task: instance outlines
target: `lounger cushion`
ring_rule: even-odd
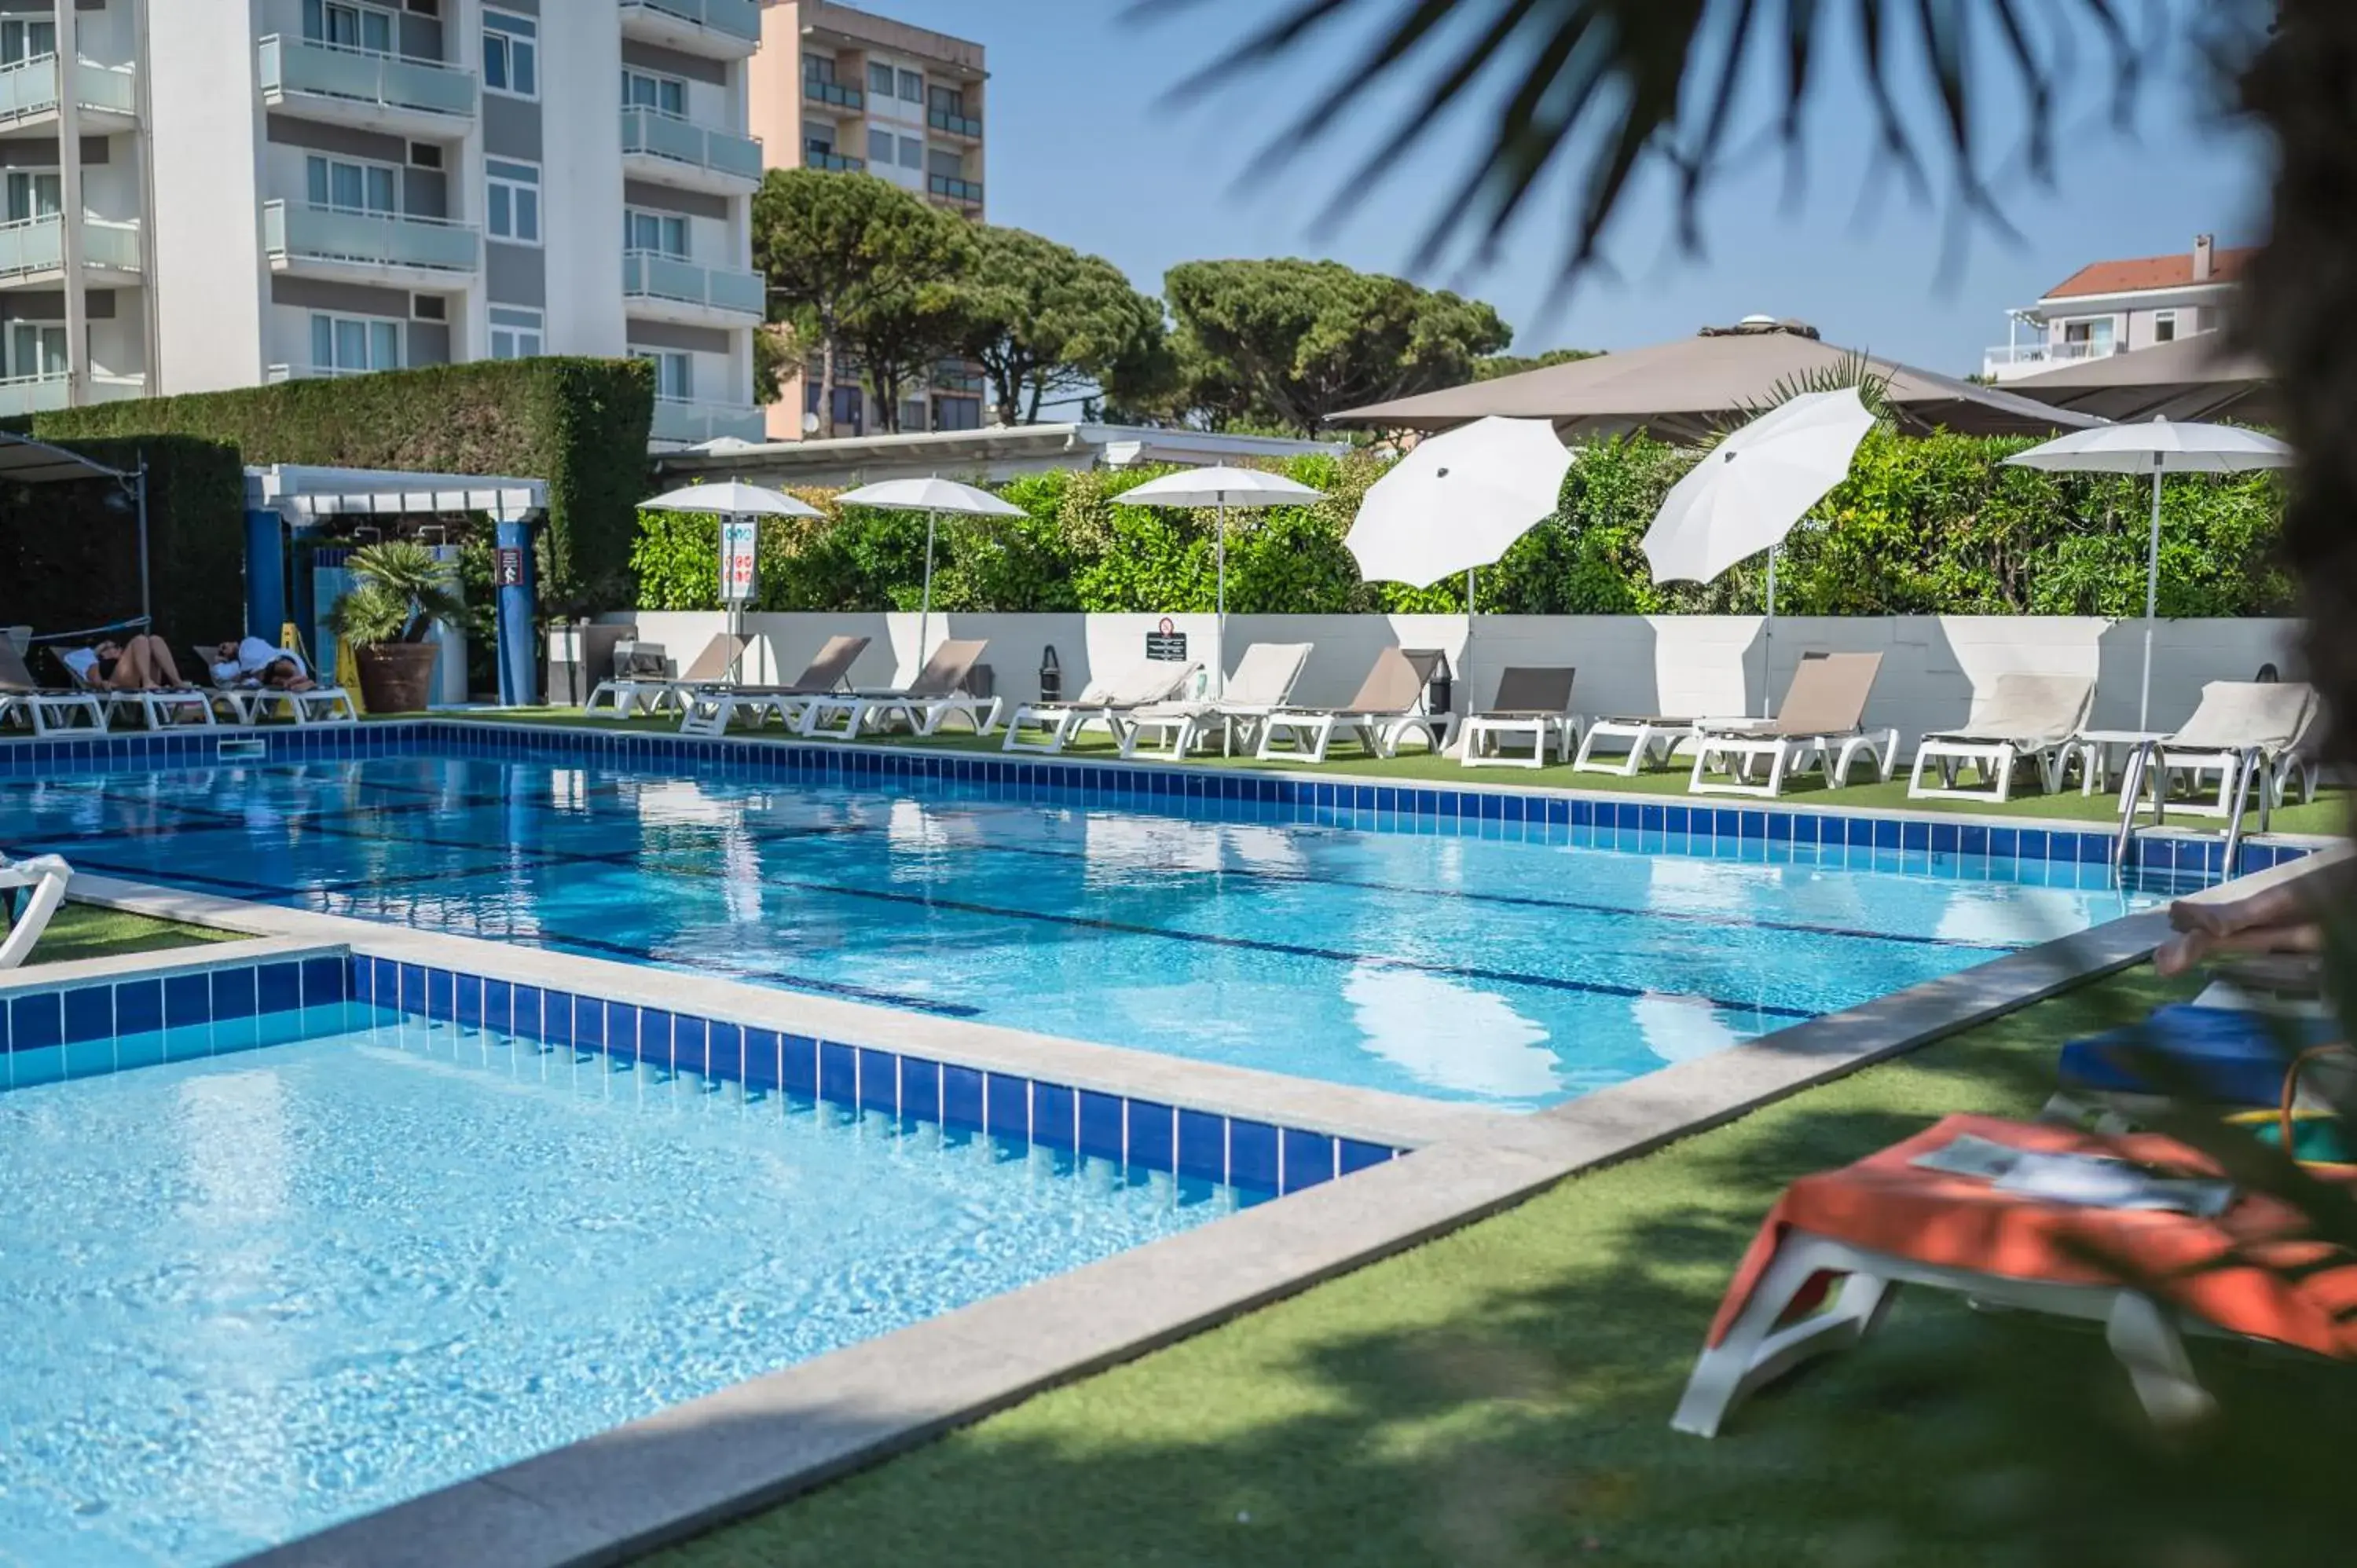
[[[2191,1079],[2199,1092],[2224,1104],[2261,1106],[2279,1103],[2287,1065],[2287,1051],[2331,1042],[2341,1032],[2332,1020],[2318,1017],[2277,1019],[2258,1012],[2181,1004],[2158,1007],[2145,1023],[2074,1040],[2064,1046],[2059,1069],[2064,1090],[2153,1094],[2166,1091],[2139,1071],[2136,1052],[2162,1054]]]

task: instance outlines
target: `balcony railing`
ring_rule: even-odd
[[[662,14],[742,41],[758,43],[762,36],[759,0],[621,0],[625,16],[634,11]]]
[[[931,383],[935,390],[977,395],[985,391],[985,379],[981,374],[962,369],[937,369],[931,377]]]
[[[273,199],[264,205],[264,247],[273,260],[306,259],[471,273],[480,267],[480,238],[475,228],[437,219],[317,207]]]
[[[38,56],[0,68],[0,124],[54,110],[59,102],[57,56]],[[130,66],[108,66],[85,59],[76,61],[77,103],[82,108],[133,116],[137,111],[134,71]]]
[[[942,110],[933,110],[929,113],[928,123],[931,128],[952,134],[979,140],[983,133],[981,122],[974,118]]]
[[[435,60],[377,53],[314,40],[273,34],[263,38],[260,45],[260,82],[265,97],[274,102],[289,94],[314,95],[384,107],[401,108],[470,119],[478,111],[478,86],[474,72]]]
[[[866,166],[866,159],[806,147],[803,157],[804,167],[840,172],[856,172],[865,170]]]
[[[719,404],[658,398],[651,435],[653,439],[692,445],[728,437],[758,443],[766,437],[765,412],[756,406]]]
[[[984,201],[984,188],[981,184],[955,177],[935,175],[929,177],[928,188],[933,194],[976,205]]]
[[[0,417],[15,417],[63,408],[69,405],[69,378],[64,371],[4,380],[0,380]],[[86,381],[90,403],[109,402],[137,398],[146,395],[144,377],[92,372]]]
[[[705,268],[679,258],[651,251],[626,251],[623,255],[623,291],[626,296],[683,303],[759,317],[764,314],[765,285],[760,274]]]
[[[622,146],[625,154],[643,154],[759,182],[763,173],[762,148],[759,140],[709,128],[640,105],[622,110]]]
[[[812,102],[821,102],[853,111],[864,109],[864,93],[861,89],[840,82],[805,76],[803,82],[804,96]]]
[[[293,381],[311,379],[336,379],[374,373],[373,370],[345,367],[327,367],[313,365],[294,365],[280,363],[265,367],[265,381],[274,384]]]
[[[0,278],[57,271],[63,266],[63,223],[60,215],[50,215],[0,224]],[[142,269],[137,224],[85,218],[82,227],[83,264],[135,274]]]

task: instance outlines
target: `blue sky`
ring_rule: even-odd
[[[1867,119],[1846,92],[1821,96],[1801,200],[1788,202],[1779,160],[1717,191],[1706,210],[1706,252],[1689,258],[1672,244],[1667,200],[1648,190],[1619,226],[1609,248],[1615,276],[1587,280],[1551,309],[1562,192],[1513,237],[1495,266],[1469,276],[1444,268],[1413,275],[1425,284],[1457,285],[1493,303],[1517,329],[1516,349],[1638,347],[1758,311],[1811,320],[1829,339],[1956,374],[1977,370],[1982,345],[2005,341],[2005,308],[2028,303],[2087,261],[2187,250],[2195,232],[2214,231],[2222,246],[2256,237],[2265,192],[2263,147],[2208,114],[2190,59],[2163,59],[2127,140],[2111,130],[2104,83],[2086,74],[2070,93],[2053,189],[2008,179],[2003,201],[2018,238],[1975,230],[1944,275],[1946,209],[1911,204],[1893,187],[1872,216],[1860,218]],[[1109,257],[1150,292],[1172,263],[1208,256],[1328,256],[1370,271],[1407,272],[1417,237],[1457,177],[1469,125],[1442,132],[1394,178],[1355,194],[1348,220],[1328,231],[1311,222],[1377,134],[1361,123],[1272,178],[1250,174],[1254,154],[1281,134],[1347,53],[1339,40],[1290,77],[1258,74],[1182,109],[1163,102],[1164,91],[1263,13],[1268,0],[1227,0],[1145,26],[1125,19],[1126,0],[854,0],[865,9],[983,42],[989,52],[986,168],[989,217]]]

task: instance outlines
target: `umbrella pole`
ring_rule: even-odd
[[[1762,718],[1772,718],[1772,647],[1776,583],[1776,549],[1771,545],[1768,551],[1766,584],[1766,615],[1763,627],[1763,679]]]
[[[926,645],[929,639],[931,589],[932,585],[935,539],[938,513],[929,510],[925,568],[920,608],[920,621],[917,669],[921,671],[928,658]]]
[[[1217,618],[1214,652],[1213,690],[1215,696],[1224,696],[1225,606],[1224,601],[1225,563],[1224,542],[1225,523],[1224,491],[1218,495],[1218,520],[1215,538]]]
[[[2138,729],[2147,730],[2155,623],[2157,609],[2158,556],[2161,521],[2162,478],[2161,458],[2156,454],[2153,479],[2150,527],[2148,545],[2147,598],[2144,635],[2143,665],[2139,703]]]

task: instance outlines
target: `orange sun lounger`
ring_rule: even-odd
[[[2109,1155],[2191,1176],[2216,1176],[2212,1164],[2179,1142],[2149,1133],[2106,1140],[2069,1127],[1959,1114],[1849,1166],[1794,1181],[1763,1222],[1722,1303],[1672,1425],[1710,1437],[1739,1401],[1805,1361],[1857,1342],[1872,1330],[1900,1283],[1947,1288],[1989,1303],[2102,1322],[2149,1416],[2163,1425],[2196,1419],[2212,1408],[2183,1350],[2183,1331],[2251,1337],[2333,1357],[2357,1355],[2357,1258],[2292,1279],[2272,1269],[2330,1260],[2338,1250],[2298,1238],[2300,1218],[2276,1200],[2241,1194],[2217,1217],[2081,1206],[2001,1191],[1986,1180],[1920,1167],[1913,1162],[1967,1135],[2032,1153]],[[2245,1262],[2214,1266],[2237,1247]]]

